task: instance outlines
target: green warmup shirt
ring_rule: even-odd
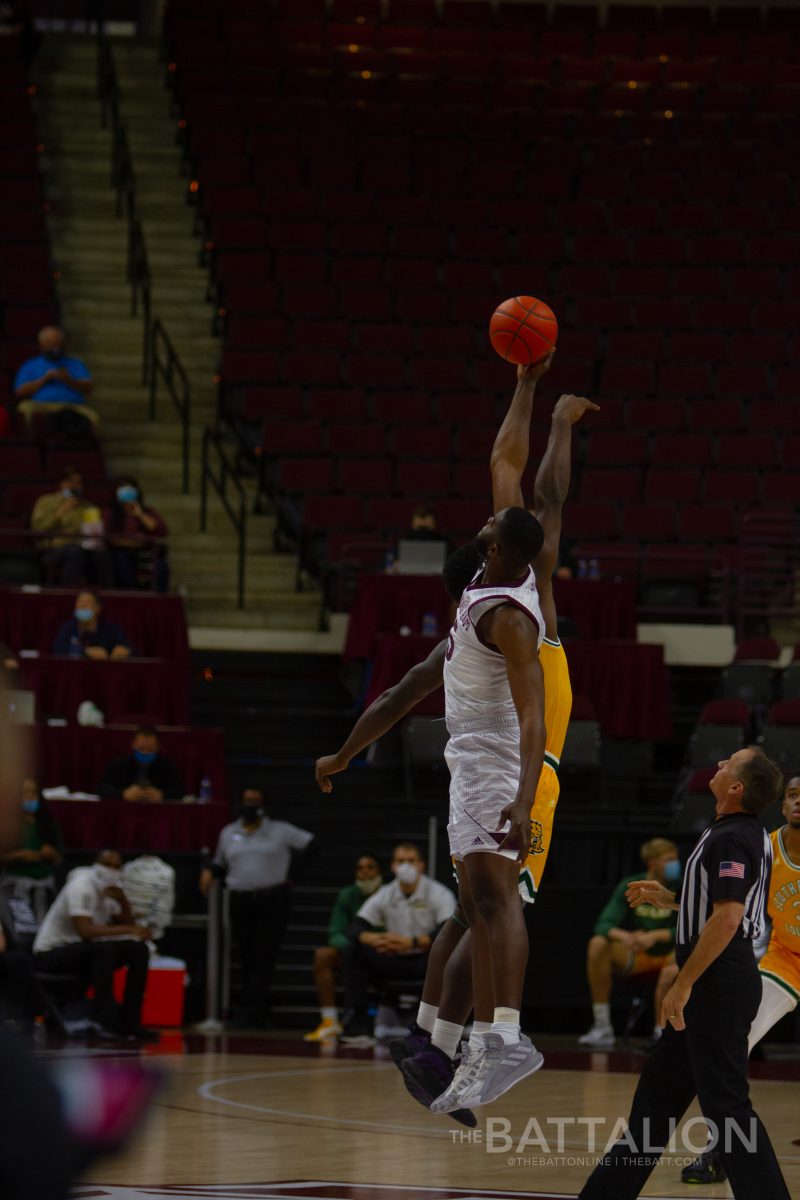
[[[597,919],[594,930],[594,935],[607,936],[612,927],[647,931],[667,929],[672,933],[670,942],[658,942],[645,952],[657,958],[667,955],[673,951],[677,916],[677,911],[659,908],[650,903],[641,903],[635,908],[631,908],[626,899],[625,892],[631,882],[648,879],[647,873],[642,872],[623,878],[617,886]]]
[[[328,930],[328,945],[335,947],[340,949],[349,944],[348,930],[358,911],[368,897],[360,890],[356,884],[352,884],[341,889],[334,904],[329,921]]]
[[[30,824],[26,821],[23,825],[21,845],[16,848],[39,852],[45,844],[51,844],[59,853],[63,851],[60,835],[54,826],[52,830],[53,835],[48,839],[41,839],[35,822]],[[9,876],[33,879],[46,879],[52,876],[54,868],[52,863],[47,861],[38,862],[13,862],[7,865],[6,872]]]

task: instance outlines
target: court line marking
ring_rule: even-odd
[[[415,1134],[445,1138],[449,1135],[451,1127],[437,1129],[431,1126],[395,1125],[337,1116],[329,1116],[246,1103],[215,1095],[215,1089],[229,1084],[257,1080],[315,1075],[320,1074],[317,1068],[277,1072],[262,1072],[226,1077],[209,1081],[197,1088],[197,1093],[208,1101],[266,1114],[300,1119],[313,1122],[322,1122],[402,1135]],[[389,1066],[365,1066],[338,1068],[335,1074],[389,1071]]]

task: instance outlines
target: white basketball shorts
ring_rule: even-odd
[[[480,729],[471,729],[472,722],[450,723],[450,738],[446,747],[445,756],[451,775],[448,832],[451,856],[458,861],[473,852],[495,852],[511,859],[517,858],[514,849],[499,851],[499,845],[509,828],[509,821],[501,824],[500,815],[503,809],[515,800],[520,780],[520,730],[516,718],[502,716],[492,723],[485,718],[480,720]]]

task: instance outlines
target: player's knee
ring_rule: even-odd
[[[314,966],[321,969],[331,969],[336,966],[338,959],[338,952],[336,948],[331,946],[316,947],[314,954]]]
[[[611,948],[611,944],[605,936],[601,935],[594,935],[589,941],[587,947],[587,956],[590,962],[594,962],[599,961],[610,956]]]

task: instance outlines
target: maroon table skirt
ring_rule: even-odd
[[[587,697],[594,705],[604,734],[612,738],[666,740],[672,735],[668,673],[663,656],[663,647],[623,640],[599,642],[571,641],[565,644],[573,692]],[[366,704],[370,703],[387,688],[397,683],[410,668],[424,659],[436,643],[436,639],[383,634],[376,638],[376,650]],[[444,711],[443,691],[439,690],[427,698],[414,712],[425,715],[442,715]]]
[[[635,639],[637,622],[636,603],[636,587],[633,580],[627,579],[616,581],[609,579],[592,580],[574,579],[569,580],[553,579],[553,592],[558,616],[572,619],[577,627],[580,638],[586,640],[609,639]]]
[[[44,656],[34,659],[20,659],[21,685],[36,693],[38,720],[54,717],[75,721],[78,708],[84,700],[92,700],[103,713],[106,723],[151,717],[158,724],[189,725],[189,680],[185,665],[178,666],[163,659],[132,659],[121,661],[100,661]]]
[[[37,764],[38,782],[45,787],[65,786],[74,791],[96,792],[108,765],[129,752],[134,726],[93,727],[44,725],[35,727],[32,760]],[[211,781],[213,797],[223,798],[228,795],[227,779],[222,730],[215,728],[159,728],[160,750],[180,768],[187,794],[198,795],[201,779],[206,777]]]
[[[154,595],[137,592],[110,591],[100,593],[106,618],[120,626],[137,656],[161,658],[184,667],[188,664],[189,650],[186,622],[182,597],[170,595]],[[61,626],[73,613],[77,589],[23,589],[1,588],[0,593],[0,641],[5,641],[16,653],[25,648],[37,650],[42,654],[50,654],[56,634]]]
[[[367,574],[360,577],[351,610],[344,653],[345,660],[374,657],[376,636],[384,633],[397,634],[402,626],[408,626],[413,636],[420,634],[424,614],[433,613],[436,617],[440,636],[444,636],[452,620],[452,603],[439,576],[407,576]],[[574,620],[581,638],[591,640],[603,638],[634,639],[636,635],[636,589],[632,580],[558,580],[554,581],[554,594],[558,614]]]
[[[452,602],[439,575],[412,576],[375,574],[365,574],[360,577],[351,609],[344,652],[344,660],[373,658],[376,636],[383,633],[397,634],[402,626],[407,626],[415,636],[420,633],[424,616],[429,613],[435,614],[441,637],[447,632],[451,623]]]
[[[227,803],[217,802],[204,805],[176,803],[148,804],[130,803],[123,801],[77,801],[55,800],[48,804],[60,827],[65,847],[74,850],[98,850],[111,847],[127,853],[200,852],[207,849],[213,852],[220,831],[230,818]]]

